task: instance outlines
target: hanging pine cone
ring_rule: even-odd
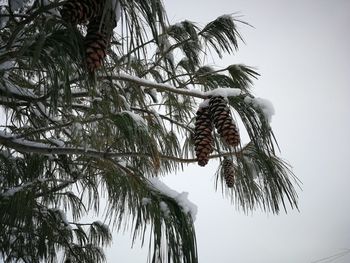
[[[102,13],[103,6],[105,1],[101,0],[69,0],[67,1],[66,1],[62,8],[61,13],[63,20],[72,24],[79,24],[88,22],[91,19]]]
[[[209,107],[202,107],[197,110],[196,117],[195,127],[194,140],[195,150],[199,166],[204,166],[208,163],[209,159],[209,154],[213,151],[213,146],[212,125],[209,112]]]
[[[231,188],[234,186],[235,172],[234,164],[233,164],[232,160],[227,157],[224,157],[224,159],[222,162],[222,173],[227,186],[227,187]]]
[[[240,142],[240,138],[239,134],[238,129],[231,116],[229,107],[228,107],[226,102],[224,98],[220,96],[210,98],[209,102],[209,106],[211,117],[218,132],[226,144],[230,146],[237,146]]]
[[[110,41],[115,23],[114,14],[110,13],[103,16],[102,15],[91,20],[88,26],[87,34],[84,41],[85,45],[85,49],[86,63],[89,72],[93,72],[102,65],[104,59],[106,55],[106,51]]]

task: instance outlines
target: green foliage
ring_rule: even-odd
[[[0,103],[2,119],[0,134],[0,254],[6,262],[62,262],[67,259],[73,262],[105,262],[103,248],[111,242],[110,227],[120,230],[129,227],[133,232],[133,242],[139,237],[144,242],[146,233],[151,233],[149,262],[198,262],[195,232],[191,214],[181,206],[174,196],[170,196],[155,187],[151,179],[185,168],[184,164],[196,162],[192,138],[195,113],[199,104],[220,88],[235,89],[238,95],[228,97],[228,102],[237,119],[241,120],[251,140],[247,144],[233,149],[223,144],[217,135],[212,159],[230,156],[236,165],[236,184],[228,193],[235,205],[246,211],[258,208],[278,214],[281,204],[285,210],[288,202],[292,208],[297,207],[297,195],[293,186],[296,181],[288,165],[275,154],[276,143],[268,118],[251,93],[251,87],[258,74],[253,68],[243,65],[230,65],[225,68],[210,67],[202,63],[209,49],[219,56],[236,51],[241,37],[236,26],[242,22],[229,15],[222,16],[202,27],[186,20],[173,25],[168,24],[164,8],[160,0],[121,0],[121,17],[116,29],[103,67],[93,74],[87,73],[84,63],[84,49],[83,38],[86,32],[86,25],[73,26],[62,20],[57,11],[63,3],[55,0],[44,6],[44,1],[35,0],[17,9],[7,4],[1,8],[1,16],[6,18],[0,29]],[[85,222],[85,217],[92,213],[100,214],[105,209],[104,221]]]
[[[150,245],[150,248],[153,253],[151,257],[151,262],[158,262],[165,258],[172,262],[197,262],[196,240],[194,233],[192,218],[187,214],[183,210],[175,200],[153,188],[151,184],[139,174],[135,171],[132,175],[124,175],[125,171],[120,170],[119,172],[108,172],[102,176],[108,192],[108,194],[111,198],[108,208],[108,217],[118,219],[115,223],[118,229],[122,228],[123,223],[130,224],[134,232],[133,237],[134,241],[140,235],[144,241],[144,236],[148,225],[151,225],[153,240]],[[164,244],[167,248],[164,252],[163,248]]]
[[[291,176],[296,183],[297,180],[292,173],[289,166],[282,160],[276,156],[268,155],[268,151],[257,148],[253,143],[249,143],[241,152],[237,157],[234,164],[235,170],[234,174],[235,182],[233,189],[225,188],[222,165],[219,168],[217,174],[217,182],[221,182],[222,190],[232,201],[239,209],[240,207],[246,212],[259,208],[265,211],[271,211],[274,213],[278,213],[280,209],[280,202],[285,210],[287,209],[284,199],[286,197],[291,207],[297,207],[296,193],[290,179]]]

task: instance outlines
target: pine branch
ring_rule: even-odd
[[[5,146],[9,148],[15,149],[16,151],[30,153],[36,153],[52,155],[78,155],[97,158],[105,159],[127,157],[135,157],[139,156],[152,158],[151,154],[132,152],[128,153],[128,152],[119,153],[106,151],[104,152],[92,149],[79,148],[65,147],[54,147],[43,143],[39,143],[31,141],[20,139],[16,139],[16,136],[13,137],[0,133],[0,143]],[[190,159],[188,158],[181,158],[173,156],[168,156],[160,154],[159,159],[173,161],[181,163],[192,163],[197,162],[197,158]],[[239,154],[239,152],[228,152],[226,153],[222,153],[209,156],[210,159],[218,158],[226,156],[230,156]]]
[[[147,87],[156,89],[157,91],[162,92],[170,92],[176,94],[184,95],[193,97],[198,98],[206,99],[207,97],[208,96],[199,91],[183,89],[174,87],[168,84],[163,84],[154,82],[140,78],[124,73],[120,73],[116,75],[110,77],[108,77],[112,79],[126,81]]]
[[[103,176],[110,196],[108,214],[111,219],[115,219],[116,226],[120,228],[125,214],[132,215],[128,221],[133,229],[133,240],[140,235],[143,241],[148,223],[151,223],[152,227],[151,231],[152,239],[151,243],[153,254],[151,261],[155,263],[158,262],[185,262],[183,263],[197,262],[196,242],[192,222],[191,215],[186,211],[171,197],[165,195],[155,188],[140,176],[124,176],[116,170],[107,173]],[[181,253],[184,249],[187,253]],[[168,249],[165,250],[165,244]]]

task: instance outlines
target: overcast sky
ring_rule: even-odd
[[[340,252],[344,249],[350,249],[350,176],[349,172],[350,158],[350,107],[348,103],[350,99],[350,0],[298,0],[294,1],[272,0],[219,0],[213,1],[179,0],[165,0],[170,21],[175,22],[186,19],[204,24],[220,15],[238,12],[242,19],[250,23],[254,28],[242,26],[241,31],[246,42],[236,56],[227,57],[222,61],[215,61],[221,65],[243,63],[257,68],[261,76],[255,83],[255,95],[269,99],[274,104],[276,112],[271,123],[281,148],[281,156],[293,166],[293,170],[303,183],[300,198],[300,211],[289,211],[287,215],[283,213],[277,216],[256,212],[246,215],[234,208],[221,194],[214,191],[214,175],[217,163],[211,161],[205,169],[194,165],[186,168],[184,173],[168,176],[163,180],[170,186],[178,191],[186,191],[190,193],[188,198],[198,205],[196,225],[200,263],[229,263],[233,262],[250,263],[313,262]],[[127,233],[127,237],[116,237],[113,245],[108,254],[108,262],[145,262],[147,248],[139,250],[139,242],[134,249],[130,249],[131,242]],[[344,263],[350,262],[349,255],[333,262]]]

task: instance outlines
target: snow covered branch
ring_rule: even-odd
[[[32,153],[36,153],[50,155],[57,154],[76,155],[80,155],[103,159],[114,158],[139,156],[140,157],[148,157],[152,158],[152,154],[138,153],[136,152],[120,153],[104,151],[99,151],[94,149],[90,149],[79,147],[75,148],[71,147],[60,147],[52,146],[48,144],[31,141],[23,139],[17,139],[16,136],[12,136],[0,131],[0,144],[5,146],[16,150],[20,152]],[[163,155],[159,155],[159,159],[165,160],[172,161],[180,163],[193,163],[197,162],[197,158],[184,158],[173,156]],[[240,154],[240,152],[227,152],[209,156],[210,159],[221,158],[219,157],[230,156]]]
[[[184,192],[180,193],[172,189],[158,179],[154,177],[149,179],[148,180],[152,188],[169,197],[174,199],[179,205],[185,213],[189,213],[191,216],[193,221],[195,221],[197,213],[197,207],[195,204],[188,200],[188,192]],[[166,214],[168,209],[165,203],[163,201],[163,205],[160,206],[163,212]],[[142,202],[146,203],[148,202],[145,198]]]
[[[199,98],[206,99],[207,97],[208,96],[204,93],[199,91],[179,88],[177,88],[173,86],[168,84],[158,83],[148,80],[144,79],[124,73],[120,73],[116,75],[111,78],[124,81],[127,81],[143,86],[156,89],[157,91],[162,92],[171,92],[177,94],[186,95]]]

